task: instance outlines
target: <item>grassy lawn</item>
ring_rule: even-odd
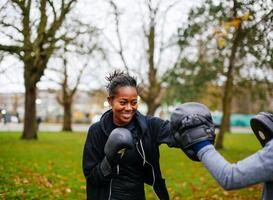
[[[82,150],[86,135],[83,133],[39,133],[39,141],[23,141],[19,139],[21,133],[6,133],[2,132],[0,135],[0,199],[85,199],[85,180],[82,174],[81,166]],[[180,149],[171,149],[164,145],[161,145],[161,169],[166,182],[171,199],[193,200],[198,199],[206,200],[217,199],[221,200],[228,199],[245,200],[260,199],[262,186],[256,185],[243,189],[231,191],[226,191],[222,189],[206,170],[201,163],[191,161],[182,153]],[[227,134],[225,140],[225,149],[220,152],[230,161],[236,161],[245,157],[258,150],[260,146],[254,135],[236,134]],[[156,199],[150,186],[146,186],[146,195],[147,199]]]

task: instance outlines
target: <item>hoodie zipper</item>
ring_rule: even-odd
[[[109,193],[108,200],[112,199],[111,198],[112,190],[112,184],[113,178],[111,178],[109,186]],[[119,163],[117,166],[117,176],[119,173]]]
[[[145,158],[145,154],[141,140],[140,138],[139,142],[140,141],[141,148],[143,153],[143,156],[141,153],[138,147],[138,143],[139,145],[138,141],[136,144],[136,148],[138,152],[143,159],[144,163],[143,161],[143,167],[145,164],[146,163],[151,166],[152,170],[153,177],[153,181],[152,188],[153,186],[153,191],[157,198],[160,199],[156,193],[154,188],[155,180],[155,174],[153,165],[146,160]]]
[[[111,178],[109,188],[109,193],[108,200],[112,199],[111,198],[111,194],[112,190],[111,192],[112,182],[113,178]]]
[[[142,158],[143,160],[143,167],[145,164],[146,163],[151,166],[152,170],[153,177],[153,181],[152,188],[153,186],[153,191],[157,198],[160,199],[156,193],[154,188],[155,180],[155,174],[153,165],[147,161],[145,157],[145,152],[141,141],[140,139],[140,144],[143,154],[141,154],[141,152],[138,147],[138,143],[139,145],[138,141],[136,144],[136,148],[138,152]],[[108,200],[112,199],[111,198],[111,194],[112,184],[113,178],[111,178],[109,188],[109,193]],[[119,174],[119,165],[117,165],[117,174]]]

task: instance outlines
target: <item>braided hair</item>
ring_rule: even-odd
[[[108,82],[107,86],[106,87],[109,96],[115,96],[118,88],[123,87],[129,86],[132,87],[136,88],[136,89],[138,93],[138,88],[136,78],[135,78],[131,76],[127,73],[126,73],[122,71],[116,70],[108,76],[107,75],[106,79]]]

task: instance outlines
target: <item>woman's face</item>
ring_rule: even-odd
[[[115,125],[122,126],[128,124],[132,119],[138,107],[138,103],[137,100],[138,96],[137,89],[134,87],[129,86],[125,86],[123,87],[119,87],[116,92],[116,96],[108,97],[108,101],[112,108],[113,114],[113,120]]]

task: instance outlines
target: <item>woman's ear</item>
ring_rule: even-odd
[[[112,96],[108,96],[107,99],[108,103],[112,108],[113,101],[113,97]]]

